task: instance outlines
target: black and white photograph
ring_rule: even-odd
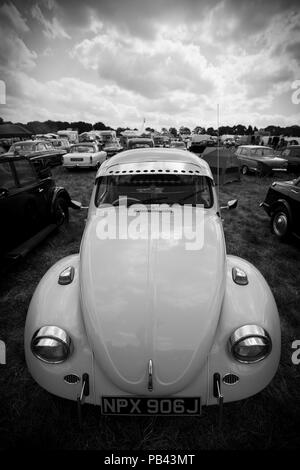
[[[300,450],[300,6],[297,0],[0,0],[0,450],[16,455],[23,452],[80,451],[81,456],[97,450],[99,465],[138,467],[175,465],[198,466],[208,451],[260,453]]]

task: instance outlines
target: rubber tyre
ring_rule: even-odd
[[[58,196],[55,201],[54,203],[53,212],[53,221],[57,226],[61,226],[69,221],[69,209],[68,204],[65,198],[61,196]]]
[[[278,238],[283,241],[288,239],[291,232],[291,223],[290,218],[288,212],[286,208],[282,206],[279,206],[273,213],[271,217],[271,229],[272,231],[277,237]]]

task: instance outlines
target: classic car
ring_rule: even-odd
[[[98,170],[91,198],[87,220],[79,254],[72,254],[54,264],[41,280],[30,303],[25,326],[25,352],[27,364],[32,377],[46,390],[61,397],[101,406],[101,414],[174,415],[200,415],[202,405],[222,404],[251,396],[266,387],[276,373],[280,355],[280,327],[277,307],[270,289],[260,272],[246,260],[226,254],[220,207],[212,175],[208,163],[189,152],[176,149],[151,148],[125,151],[107,160]],[[196,238],[201,235],[203,243],[192,247],[185,244],[191,233],[184,237],[182,233],[194,229]],[[224,208],[233,209],[238,203],[233,199]]]
[[[103,150],[107,153],[107,158],[110,158],[123,150],[123,148],[120,144],[118,140],[116,140],[114,141],[109,142],[104,146]]]
[[[138,137],[136,138],[129,138],[128,142],[127,143],[127,149],[147,148],[155,147],[154,146],[154,142],[152,138],[148,138]]]
[[[66,138],[51,138],[53,139],[48,139],[48,140],[51,144],[53,148],[57,148],[64,151],[64,152],[68,152],[70,148],[70,144],[68,139]]]
[[[294,172],[299,174],[300,172],[300,145],[290,145],[282,149],[279,153],[278,151],[278,156],[279,156],[287,160],[288,164],[288,171]]]
[[[290,181],[273,182],[268,191],[264,202],[260,204],[271,218],[271,230],[279,239],[284,240],[288,239],[291,234],[300,237],[300,177]]]
[[[261,176],[271,175],[274,172],[283,171],[287,171],[287,162],[285,159],[277,157],[271,147],[264,146],[248,145],[239,146],[235,153],[240,162],[241,166],[241,171],[243,175],[245,175],[250,172],[254,172]]]
[[[15,142],[10,148],[6,156],[14,155],[15,156],[25,156],[31,159],[34,159],[38,157],[39,160],[43,159],[44,163],[49,167],[53,167],[61,165],[62,161],[63,150],[55,148],[53,146],[49,140],[31,140],[27,141],[23,141]]]
[[[183,141],[179,141],[173,140],[170,144],[170,148],[176,148],[186,150],[186,146],[184,142]]]
[[[63,156],[63,166],[68,169],[77,168],[98,168],[105,161],[107,156],[106,152],[99,150],[97,143],[87,142],[83,142],[71,146],[69,152]]]
[[[1,220],[0,243],[0,256],[12,259],[16,259],[25,256],[27,252],[68,219],[68,207],[78,208],[64,188],[56,186],[54,181],[51,177],[49,170],[38,172],[34,163],[25,157],[17,157],[1,157],[0,162],[0,206]]]

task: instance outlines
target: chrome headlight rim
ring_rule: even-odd
[[[248,324],[240,327],[233,331],[230,337],[229,342],[229,349],[234,359],[241,363],[246,364],[254,364],[260,362],[265,359],[269,356],[272,350],[272,343],[271,338],[267,331],[263,327],[253,324]],[[242,342],[251,339],[256,341],[258,346],[265,346],[265,353],[258,357],[250,359],[246,357],[239,356],[235,350],[238,345]],[[264,341],[264,344],[261,342]]]
[[[71,338],[67,332],[63,329],[56,326],[50,325],[48,326],[44,326],[38,329],[34,334],[31,341],[31,351],[34,356],[38,359],[45,363],[50,364],[59,364],[65,362],[71,354],[73,350],[73,346]],[[48,359],[39,354],[35,349],[38,345],[44,342],[44,340],[54,340],[59,344],[63,346],[64,354],[61,359]]]

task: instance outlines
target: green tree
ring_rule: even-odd
[[[178,135],[177,129],[174,127],[170,127],[169,129],[169,133],[170,133],[175,137],[179,136]]]

